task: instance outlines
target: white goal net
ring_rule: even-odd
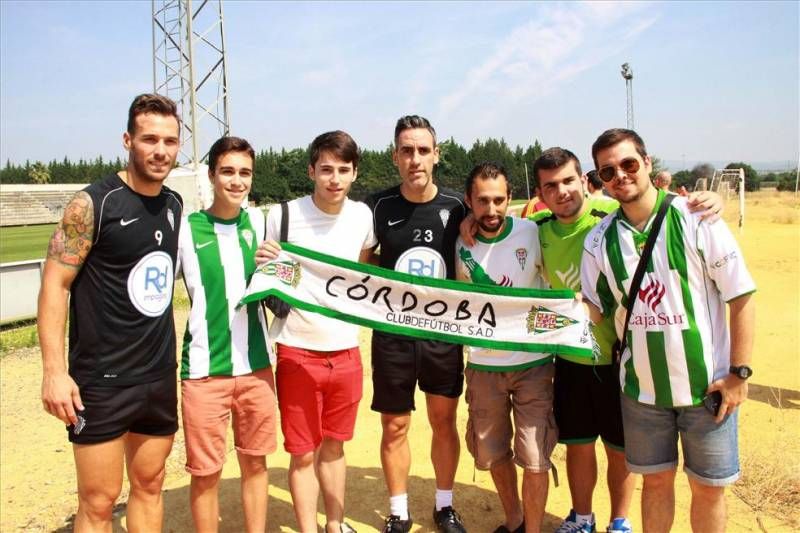
[[[706,188],[719,194],[725,201],[729,200],[732,195],[738,195],[738,207],[739,211],[738,215],[738,223],[740,230],[743,228],[744,212],[745,177],[743,169],[739,168],[737,169],[719,169],[715,170],[710,183],[706,183],[706,178],[701,178],[696,185],[695,190],[702,190]],[[703,184],[698,183],[702,180]],[[700,185],[703,189],[699,189]]]

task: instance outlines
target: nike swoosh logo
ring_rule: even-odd
[[[392,221],[388,221],[387,223],[390,227],[398,224],[404,221],[406,219],[399,219],[401,220]]]
[[[214,242],[215,241],[209,241],[201,244],[197,244],[195,249],[199,250],[206,247]]]
[[[130,219],[131,220],[120,219],[120,225],[124,227],[139,220],[140,217],[136,217],[138,218]]]

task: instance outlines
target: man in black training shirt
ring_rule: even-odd
[[[386,520],[384,532],[408,532],[413,524],[408,511],[407,484],[411,459],[407,437],[414,405],[414,394],[417,381],[421,390],[425,392],[429,420],[432,430],[431,456],[436,478],[436,502],[433,513],[437,528],[445,533],[466,531],[452,505],[452,493],[460,448],[456,424],[456,409],[463,387],[463,352],[461,346],[435,341],[422,340],[374,331],[372,339],[373,396],[372,409],[381,413],[383,433],[381,444],[381,460],[390,498],[390,513]],[[382,267],[419,276],[455,279],[455,243],[466,209],[460,194],[433,184],[433,168],[438,162],[439,153],[434,129],[424,117],[406,116],[397,121],[393,159],[402,180],[400,185],[372,195],[366,200],[373,212],[375,231],[381,254],[373,259]]]
[[[43,359],[42,401],[46,410],[66,424],[76,463],[79,504],[74,523],[75,532],[110,530],[114,503],[122,489],[123,467],[126,463],[131,489],[127,505],[127,524],[130,531],[160,531],[163,515],[161,489],[177,423],[175,335],[172,312],[173,282],[182,205],[180,196],[161,185],[173,167],[179,148],[179,120],[174,102],[163,96],[148,94],[137,96],[129,110],[127,130],[122,141],[130,156],[126,170],[108,176],[77,193],[65,208],[64,215],[49,243],[38,307],[38,327]],[[69,370],[64,362],[64,332],[69,298]]]

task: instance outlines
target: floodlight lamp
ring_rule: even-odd
[[[621,73],[622,77],[627,80],[633,79],[633,75],[632,70],[627,62],[622,64],[621,69],[622,67]]]

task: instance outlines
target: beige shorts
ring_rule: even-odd
[[[467,386],[466,398],[469,408],[469,414],[466,433],[466,443],[478,469],[487,471],[493,465],[512,459],[521,467],[534,472],[547,472],[551,467],[550,456],[558,440],[558,433],[552,409],[554,364],[549,363],[523,370],[504,372],[483,371],[467,368],[465,372]]]
[[[276,448],[276,403],[273,371],[270,367],[241,376],[231,377],[223,376],[181,380],[181,407],[186,449],[186,469],[191,475],[204,476],[219,472],[224,464],[226,452],[226,437],[228,422],[232,415],[235,446],[238,452],[245,455],[261,456],[274,452]]]

